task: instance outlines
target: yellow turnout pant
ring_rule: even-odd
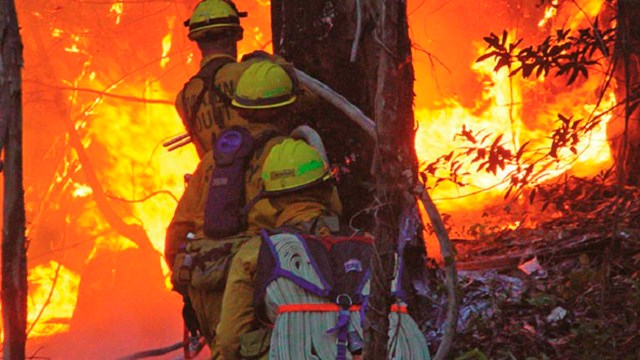
[[[217,344],[224,360],[230,360],[240,359],[238,354],[239,348],[239,336],[254,330],[254,315],[253,300],[254,290],[253,281],[256,270],[258,256],[261,240],[259,236],[255,236],[241,246],[231,262],[223,298],[220,319],[217,329]]]

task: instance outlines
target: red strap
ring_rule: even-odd
[[[373,238],[368,236],[321,236],[323,237],[318,236],[303,234],[303,238],[307,239],[312,239],[320,241],[324,245],[326,249],[330,251],[333,246],[338,243],[342,242],[351,241],[360,242],[365,244],[372,245],[373,243]]]
[[[390,310],[392,312],[396,312],[406,314],[408,313],[407,306],[405,305],[392,304]]]
[[[330,303],[304,303],[300,304],[290,304],[280,305],[278,308],[278,314],[290,312],[338,312],[342,309],[336,304]],[[407,306],[404,305],[392,304],[390,310],[391,312],[395,312],[407,314],[408,313]],[[349,311],[361,311],[361,305],[352,305],[349,309]]]
[[[304,303],[302,304],[290,304],[280,305],[278,308],[278,314],[289,312],[338,312],[342,309],[336,304],[330,303]],[[359,311],[362,307],[359,305],[352,305],[349,309],[349,311]]]

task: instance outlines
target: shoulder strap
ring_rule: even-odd
[[[323,247],[315,247],[314,251],[311,250],[310,244],[299,235],[294,233],[282,233],[269,235],[264,229],[262,232],[262,240],[265,242],[274,261],[274,267],[271,278],[269,282],[281,277],[287,278],[300,287],[320,297],[325,297],[331,294],[332,286],[331,287],[332,279],[326,279],[322,268],[329,270],[328,253],[322,253]]]
[[[193,76],[190,80],[184,87],[182,93],[183,98],[181,103],[185,104],[185,120],[189,127],[191,128],[195,126],[195,118],[199,107],[205,95],[208,91],[213,89],[220,98],[225,99],[229,98],[221,92],[215,85],[215,77],[218,71],[225,65],[236,61],[228,57],[224,56],[222,57],[214,58],[202,67],[197,74]],[[187,85],[194,79],[199,79],[203,81],[203,87],[193,104],[188,104],[185,97]],[[212,102],[212,106],[215,106],[215,102]]]
[[[252,158],[259,157],[264,148],[269,141],[274,138],[281,135],[278,131],[274,130],[268,130],[262,134],[258,137],[254,139],[252,155]],[[256,196],[252,199],[249,199],[241,211],[242,215],[246,217],[256,203],[264,198],[264,194],[261,192]]]

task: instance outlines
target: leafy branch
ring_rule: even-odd
[[[431,181],[430,185],[434,188],[444,182],[451,182],[460,187],[474,185],[464,180],[474,171],[487,173],[500,178],[502,183],[509,183],[504,198],[521,196],[526,188],[534,186],[546,175],[546,170],[553,165],[558,165],[563,159],[560,153],[568,151],[578,157],[578,144],[589,135],[601,121],[602,115],[595,116],[588,120],[575,118],[558,114],[555,128],[549,137],[551,141],[549,145],[542,148],[532,149],[532,144],[530,140],[522,144],[514,152],[510,148],[510,142],[504,141],[504,133],[494,134],[486,133],[482,130],[476,132],[463,124],[462,128],[454,137],[453,141],[458,141],[459,145],[455,149],[431,162],[422,164],[420,171],[423,182]],[[536,196],[533,192],[530,201]],[[509,171],[505,174],[501,174],[505,170]]]
[[[573,35],[570,29],[559,29],[554,34],[545,38],[540,44],[518,49],[523,40],[522,38],[512,43],[506,30],[499,36],[493,33],[483,38],[488,45],[486,53],[479,57],[475,62],[481,62],[493,58],[497,62],[494,68],[496,72],[505,67],[510,71],[509,77],[521,73],[524,79],[534,75],[536,77],[546,76],[554,69],[554,76],[568,76],[566,85],[571,85],[581,74],[586,79],[589,75],[589,67],[599,64],[599,59],[610,55],[609,49],[615,41],[615,28],[599,29],[597,19],[591,28],[580,29]]]
[[[531,149],[533,145],[530,139],[516,149],[504,141],[504,134],[486,134],[482,131],[476,132],[463,125],[461,131],[453,139],[462,142],[457,148],[433,161],[422,165],[421,174],[423,181],[431,180],[431,186],[435,187],[447,180],[460,187],[472,185],[466,179],[471,171],[482,172],[501,177],[500,183],[509,184],[504,198],[521,196],[525,188],[535,186],[551,166],[560,164],[562,158],[560,154],[569,152],[578,157],[578,144],[599,125],[603,114],[590,116],[586,119],[575,119],[571,116],[558,114],[556,126],[548,137],[551,141],[548,146],[538,149]],[[569,29],[560,29],[548,36],[539,44],[522,48],[523,39],[511,40],[507,31],[503,31],[501,36],[492,33],[483,40],[489,45],[484,54],[475,61],[480,62],[492,59],[496,62],[493,70],[497,72],[504,68],[508,68],[510,77],[521,74],[524,79],[533,76],[537,78],[551,74],[557,77],[566,76],[566,86],[572,85],[581,75],[587,80],[591,66],[598,65],[600,60],[609,56],[615,42],[616,28],[600,29],[597,19],[590,27],[573,32]],[[530,193],[530,202],[537,196],[535,190]]]

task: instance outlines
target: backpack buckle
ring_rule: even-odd
[[[339,294],[336,298],[336,304],[342,308],[340,309],[346,310],[350,308],[353,303],[352,299],[349,295],[342,293],[344,294]]]

